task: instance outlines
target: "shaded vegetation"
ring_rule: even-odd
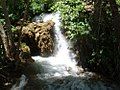
[[[1,0],[0,3],[0,31],[1,29],[0,36],[1,34],[0,43],[0,86],[5,86],[6,88],[5,84],[9,82],[13,83],[14,82],[11,78],[15,77],[19,77],[23,72],[21,67],[19,54],[21,53],[20,49],[21,39],[20,39],[22,28],[27,22],[29,19],[29,21],[36,15],[38,15],[44,13],[49,13],[53,11],[59,11],[61,15],[62,27],[66,34],[67,38],[74,42],[74,50],[78,56],[77,57],[78,65],[81,65],[89,70],[95,71],[115,80],[119,83],[120,77],[120,23],[120,0]],[[18,25],[20,26],[19,30],[15,29]],[[18,35],[17,37],[16,39],[16,35]],[[5,36],[1,35],[4,34]]]
[[[77,0],[68,0],[64,1],[60,1],[55,4],[52,9],[54,9],[61,12],[61,19],[63,23],[63,28],[71,40],[72,38],[75,44],[75,51],[77,52],[79,60],[81,61],[78,61],[79,64],[83,63],[82,64],[85,69],[86,67],[91,70],[101,73],[107,76],[108,77],[110,77],[119,82],[120,76],[120,72],[119,74],[120,68],[119,69],[120,61],[120,48],[119,50],[120,44],[120,33],[119,27],[120,25],[118,24],[120,19],[119,18],[120,14],[119,13],[119,0],[115,1],[116,0],[95,0],[91,1],[85,0],[87,1]]]

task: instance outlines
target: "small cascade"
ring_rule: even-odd
[[[23,75],[22,76],[19,85],[15,85],[10,89],[13,90],[119,90],[119,88],[114,85],[108,84],[99,80],[95,81],[89,79],[95,74],[91,72],[83,72],[83,69],[81,67],[77,67],[76,64],[77,64],[75,60],[75,54],[69,49],[69,45],[68,42],[64,36],[61,31],[60,24],[61,26],[60,18],[60,14],[58,13],[53,13],[51,14],[47,14],[43,15],[43,21],[45,22],[48,20],[52,20],[55,22],[54,29],[55,38],[56,44],[54,55],[50,56],[51,57],[46,57],[36,56],[32,57],[35,61],[37,65],[40,65],[40,74],[39,72],[36,76],[36,78],[28,80],[30,79],[25,79],[28,78]],[[82,72],[80,72],[81,70]]]

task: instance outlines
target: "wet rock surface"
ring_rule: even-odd
[[[54,45],[54,39],[53,30],[54,22],[51,20],[49,20],[49,21],[41,23],[34,23],[36,22],[30,23],[22,28],[22,33],[21,38],[22,42],[25,42],[30,48],[31,54],[37,54],[35,53],[39,52],[41,56],[49,56],[53,53]]]

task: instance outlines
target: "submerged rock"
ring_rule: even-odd
[[[52,31],[54,24],[55,23],[51,20],[49,20],[49,21],[41,23],[37,23],[33,22],[34,23],[29,23],[28,25],[23,27],[22,30],[22,34],[21,38],[22,42],[25,42],[30,48],[30,50],[32,54],[38,52],[39,52],[41,56],[48,56],[52,54],[53,53],[54,45],[54,40],[53,29]]]

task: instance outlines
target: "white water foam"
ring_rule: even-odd
[[[55,50],[55,55],[50,57],[45,58],[43,57],[38,56],[32,57],[36,62],[40,62],[42,66],[43,66],[46,73],[44,74],[49,76],[48,77],[48,78],[52,76],[53,77],[59,76],[59,77],[71,75],[73,76],[77,76],[76,72],[78,71],[77,66],[76,68],[76,63],[74,57],[75,56],[74,53],[69,50],[69,46],[67,42],[65,37],[64,36],[61,32],[60,25],[61,25],[59,13],[54,13],[56,14],[50,14],[43,16],[43,21],[46,22],[48,20],[52,20],[54,23],[55,21],[54,30],[56,42],[57,47],[56,45],[57,50]],[[47,65],[44,64],[49,64]]]
[[[27,77],[23,75],[21,76],[19,85],[14,84],[11,90],[120,90],[119,88],[114,87],[114,85],[110,86],[106,86],[106,83],[99,81],[100,80],[96,81],[89,80],[89,76],[90,77],[95,73],[88,72],[80,73],[80,75],[77,75],[78,71],[80,71],[79,69],[83,70],[82,68],[78,68],[76,65],[76,62],[74,58],[75,56],[73,52],[69,49],[69,46],[67,41],[63,34],[61,32],[60,25],[61,25],[59,13],[54,13],[56,14],[45,14],[43,17],[43,21],[52,20],[55,22],[54,29],[55,36],[56,40],[56,46],[55,55],[45,58],[46,57],[36,56],[32,57],[38,65],[41,65],[41,73],[36,75],[38,79],[38,81],[35,79],[36,80],[32,79],[27,80],[26,78]],[[40,81],[41,83],[40,79],[41,80],[45,81],[45,85],[43,86],[40,85],[42,85],[44,83],[40,84],[36,82]],[[39,89],[38,85],[39,86],[42,86],[40,87]],[[26,85],[26,89],[24,88]],[[26,84],[27,82],[27,86]]]

